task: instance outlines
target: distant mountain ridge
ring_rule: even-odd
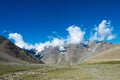
[[[42,60],[47,64],[79,64],[88,59],[91,58],[91,57],[96,55],[102,52],[108,50],[106,49],[110,49],[113,45],[113,44],[108,42],[104,42],[100,41],[101,42],[90,42],[86,45],[82,44],[84,43],[80,44],[71,44],[63,45],[62,48],[58,46],[59,47],[50,47],[42,51],[40,54],[44,56],[43,57]]]
[[[120,61],[120,45],[113,45],[111,48],[106,50],[102,52],[97,55],[93,56],[90,58],[84,61],[83,63],[96,63],[101,62],[114,61]]]
[[[22,49],[17,46],[9,40],[2,36],[0,36],[0,61],[7,62],[22,62],[37,63],[44,63],[42,61],[33,56],[33,55]]]
[[[87,42],[87,44],[82,43],[78,44],[66,44],[59,46],[46,48],[46,49],[41,51],[40,53],[36,54],[36,50],[32,49],[33,50],[28,50],[22,49],[17,46],[13,43],[4,37],[2,36],[0,36],[0,61],[11,62],[22,62],[37,63],[54,64],[71,64],[69,65],[75,64],[86,63],[99,61],[112,60],[120,60],[119,52],[120,50],[120,45],[117,45],[107,42],[100,41],[96,42]]]

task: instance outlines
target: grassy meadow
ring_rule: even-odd
[[[11,65],[3,64],[5,65],[1,64],[0,65],[0,80],[120,80],[120,61],[107,61],[109,62],[105,62],[95,63],[87,64],[71,65],[73,66],[69,65],[41,65],[37,64],[39,65],[33,64],[19,64],[21,65],[15,64],[9,64]]]

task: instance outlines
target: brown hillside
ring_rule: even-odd
[[[17,46],[15,45],[10,41],[4,37],[2,36],[0,36],[0,61],[4,61],[7,62],[5,61],[10,62],[22,62],[26,61],[24,62],[37,63],[41,63],[43,62],[39,60],[30,54],[26,52]]]
[[[92,57],[84,62],[85,63],[93,63],[107,61],[116,61],[120,60],[120,45],[116,45],[112,46],[110,49],[103,51],[105,52],[102,52],[99,54]]]
[[[71,44],[63,45],[63,46],[65,49],[65,51],[61,52],[59,51],[59,47],[51,47],[44,50],[40,53],[42,56],[43,54],[43,56],[42,60],[47,64],[72,64],[70,65],[75,64],[79,64],[88,59],[94,56],[95,55],[97,55],[102,52],[106,50],[107,50],[112,47],[113,44],[112,43],[104,42],[91,42],[89,43],[88,44],[88,48],[84,46],[82,46],[79,44]]]

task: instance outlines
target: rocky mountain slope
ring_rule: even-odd
[[[119,53],[120,49],[120,45],[115,45],[111,43],[107,42],[101,42],[103,41],[97,42],[89,42],[86,44],[82,43],[78,44],[67,44],[60,46],[55,47],[51,47],[47,48],[39,53],[39,55],[35,55],[35,54],[34,50],[28,51],[20,48],[13,44],[13,43],[2,36],[0,36],[0,61],[11,62],[22,62],[39,63],[43,63],[43,62],[47,64],[71,64],[69,65],[75,64],[79,64],[85,62],[92,62],[99,61],[112,60],[116,60],[120,59]],[[31,53],[32,51],[33,55]]]
[[[113,46],[109,49],[102,52],[97,55],[96,55],[85,61],[83,62],[86,63],[93,63],[100,62],[113,61],[120,61],[120,45],[115,45]]]
[[[43,62],[36,58],[32,55],[22,49],[15,45],[10,41],[4,37],[2,36],[0,36],[0,63],[1,61],[4,62],[22,62],[37,63],[43,63]]]
[[[89,42],[87,45],[83,44],[69,44],[58,47],[51,47],[44,50],[40,53],[42,56],[43,54],[43,56],[42,60],[47,64],[72,64],[70,65],[75,64],[79,64],[88,59],[94,56],[95,55],[97,55],[102,52],[108,50],[106,49],[110,49],[113,45],[112,43],[104,42],[100,41],[102,42]]]

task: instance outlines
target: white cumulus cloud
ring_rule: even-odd
[[[117,37],[114,35],[109,35],[107,38],[107,40],[112,40],[113,39]]]
[[[59,46],[60,47],[61,47],[65,44],[78,44],[85,41],[84,40],[85,31],[82,31],[80,27],[76,26],[75,27],[74,25],[69,27],[66,29],[68,32],[68,36],[67,34],[66,38],[63,38],[59,36],[60,37],[50,37],[50,40],[43,43],[39,42],[34,44],[30,44],[24,41],[22,35],[18,33],[10,33],[9,35],[9,39],[13,39],[16,45],[20,47],[20,48],[29,49],[27,50],[34,49],[35,49],[37,53],[41,52],[41,51],[46,49],[46,48]],[[92,41],[97,41],[95,40],[99,41],[106,40],[111,40],[115,38],[116,38],[115,34],[112,33],[113,29],[109,22],[105,20],[104,20],[98,25],[99,26],[94,28],[94,33],[91,35],[89,40]],[[58,33],[54,31],[54,33],[52,34]]]
[[[9,39],[13,39],[15,42],[15,44],[21,48],[24,48],[29,50],[34,48],[35,47],[31,44],[25,43],[23,39],[21,34],[15,33],[10,33],[9,35]]]
[[[44,43],[37,43],[34,45],[35,47],[36,52],[38,53],[47,48],[51,46],[50,42],[48,41]]]
[[[65,41],[63,40],[65,39],[53,38],[53,40],[51,42],[51,46],[53,47],[63,45]]]
[[[53,38],[49,40],[51,41],[47,41],[43,43],[39,42],[40,43],[35,43],[34,45],[32,44],[26,43],[23,39],[22,35],[18,33],[10,33],[9,35],[9,39],[13,39],[15,42],[15,44],[21,48],[28,49],[28,50],[33,49],[35,49],[37,52],[38,53],[45,49],[49,47],[52,47],[61,46],[67,43],[75,44],[79,43],[83,40],[85,32],[83,31],[81,31],[80,27],[76,26],[71,26],[67,28],[67,30],[69,34],[66,39],[59,38],[55,37],[51,37]]]
[[[35,45],[35,49],[37,52],[38,53],[47,48],[52,47],[60,46],[64,44],[64,40],[62,39],[57,38],[53,38],[52,41],[48,41],[44,43],[36,43]]]
[[[85,32],[81,30],[81,28],[77,26],[71,26],[67,28],[67,30],[69,33],[67,41],[68,43],[75,44],[80,43],[84,38],[84,36]]]
[[[15,42],[15,44],[21,48],[28,49],[28,50],[33,49],[34,49],[38,52],[36,53],[40,52],[45,49],[51,46],[52,47],[60,46],[64,44],[64,39],[54,38],[50,41],[46,41],[45,43],[38,42],[40,43],[35,43],[34,45],[32,44],[26,43],[23,39],[22,35],[18,33],[10,33],[9,35],[9,39],[13,39]]]
[[[112,33],[113,29],[113,28],[110,23],[111,22],[106,21],[108,20],[104,20],[97,26],[99,27],[95,27],[94,30],[95,31],[94,34],[90,37],[90,41],[95,41],[96,40],[100,41],[107,40],[111,40],[115,38],[116,38],[115,34]]]

